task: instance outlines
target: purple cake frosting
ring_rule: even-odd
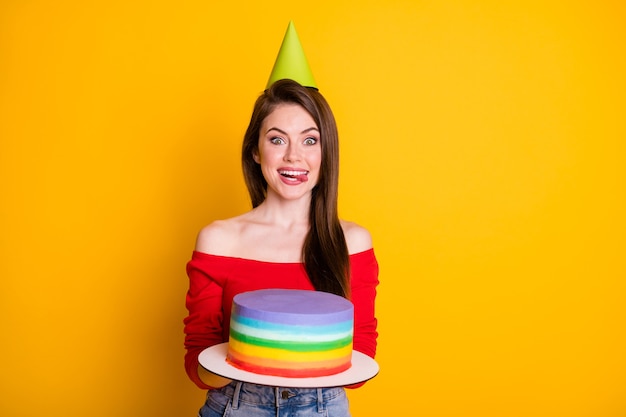
[[[268,322],[284,324],[290,324],[325,325],[338,322],[344,322],[353,319],[353,304],[345,298],[332,294],[318,291],[275,289],[267,289],[240,293],[234,297],[233,308],[233,314],[241,317]]]

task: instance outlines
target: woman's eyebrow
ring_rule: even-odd
[[[286,134],[288,133],[279,128],[275,127],[270,127],[266,132],[266,134],[274,130],[284,135],[288,135]],[[310,132],[311,131],[315,131],[319,132],[319,129],[316,127],[310,127],[300,132],[301,134]]]
[[[269,128],[266,132],[266,134],[273,130],[277,131],[282,134],[285,135],[287,135],[288,134],[284,131],[276,127],[273,127]]]

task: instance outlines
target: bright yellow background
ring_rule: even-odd
[[[623,1],[370,1],[352,2],[234,1],[218,6],[209,1],[3,1],[0,5],[0,279],[0,416],[194,416],[204,397],[183,372],[182,322],[187,281],[184,270],[198,230],[212,220],[237,214],[249,208],[239,164],[239,145],[255,98],[263,89],[289,19],[293,18],[319,85],[337,114],[342,142],[341,215],[371,229],[381,266],[379,376],[350,395],[354,416],[394,415],[440,417],[616,417],[626,415],[626,180],[626,7]]]

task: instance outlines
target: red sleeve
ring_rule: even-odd
[[[211,389],[199,378],[197,370],[199,364],[198,355],[206,348],[223,342],[222,337],[222,322],[223,318],[222,305],[222,287],[207,273],[208,261],[194,256],[187,266],[187,273],[190,281],[186,299],[186,304],[189,314],[184,320],[185,344],[186,351],[185,358],[185,369],[190,379],[199,387],[203,389]]]
[[[375,308],[376,288],[379,282],[378,278],[379,270],[378,264],[373,249],[358,254],[352,255],[351,270],[351,299],[354,305],[355,316],[354,317],[354,334],[353,343],[354,349],[367,355],[374,358],[376,353],[378,332],[377,331],[377,320],[375,314]],[[362,386],[364,383],[348,386],[348,388],[356,388]]]

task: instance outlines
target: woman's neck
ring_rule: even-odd
[[[254,209],[255,215],[262,219],[264,223],[271,223],[277,226],[289,228],[291,225],[300,227],[304,224],[309,225],[310,198],[303,198],[295,200],[291,200],[283,199],[269,192],[266,199],[258,206]]]

